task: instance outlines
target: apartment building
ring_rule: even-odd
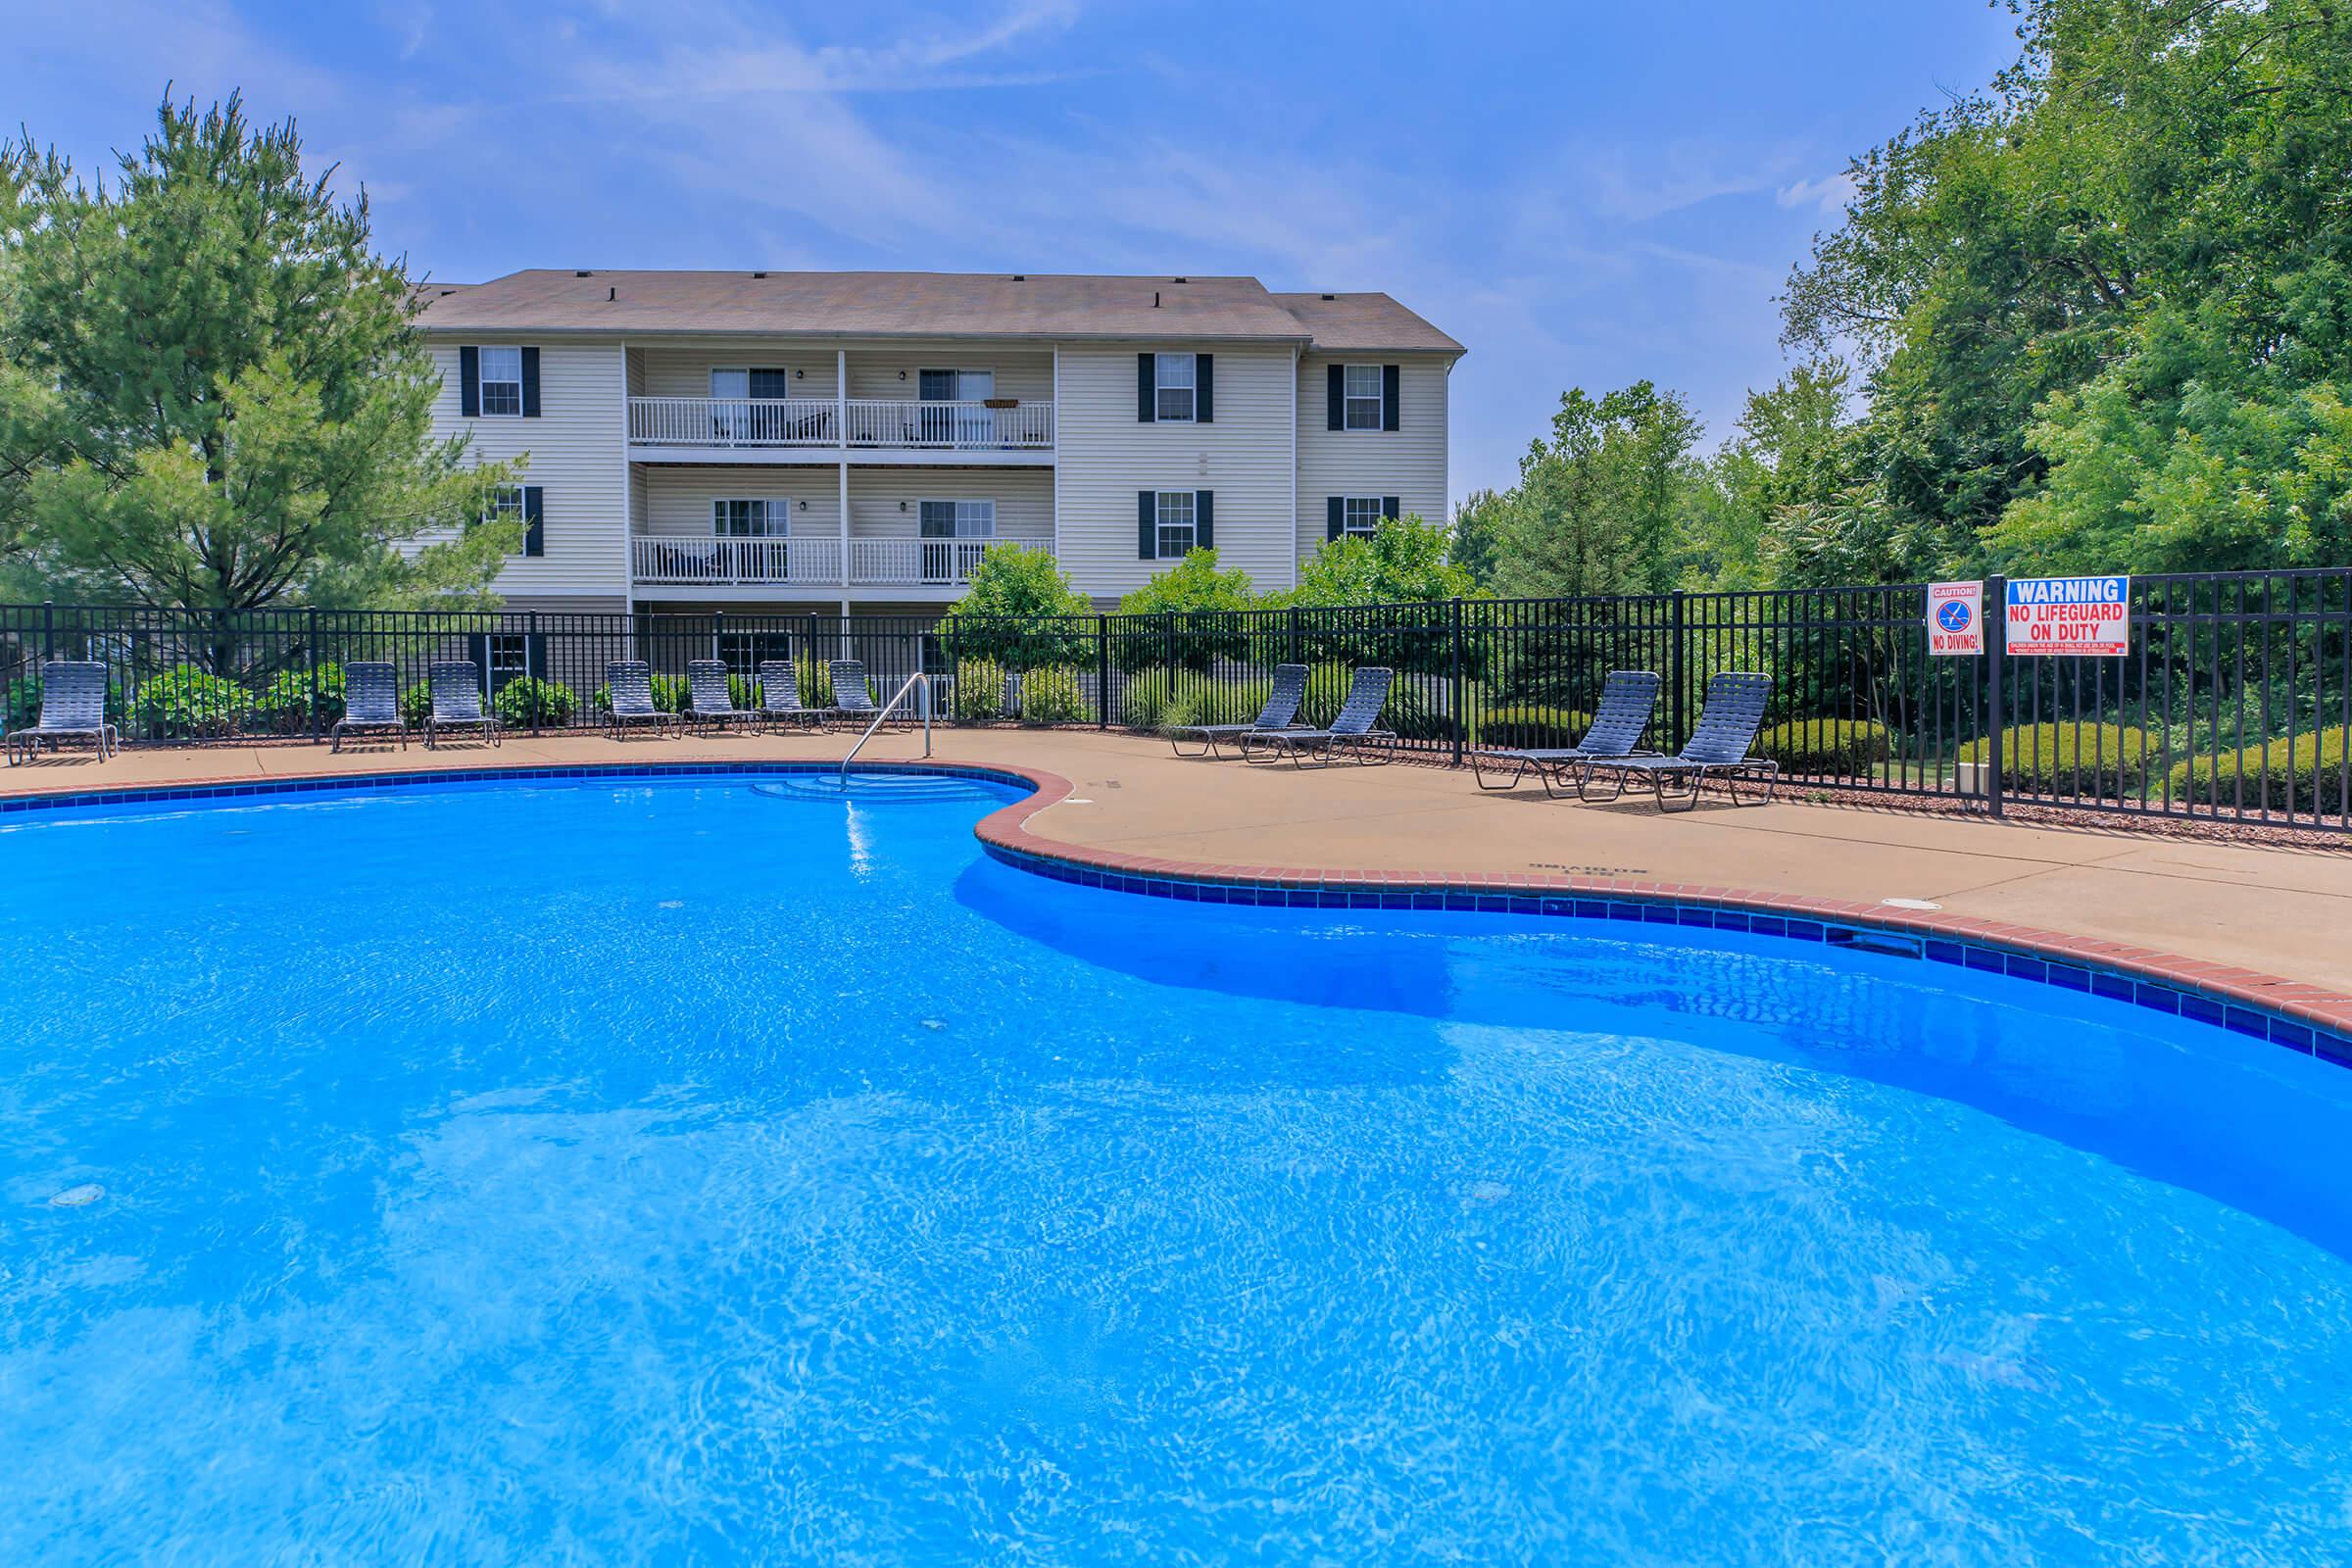
[[[1325,540],[1405,512],[1439,519],[1447,510],[1447,379],[1462,346],[1383,293],[1272,293],[1251,277],[581,270],[522,270],[487,283],[428,287],[420,323],[444,379],[435,423],[485,462],[528,455],[526,481],[493,504],[525,519],[525,545],[496,585],[515,609],[677,611],[808,609],[849,614],[937,612],[960,594],[983,550],[1004,540],[1053,551],[1079,590],[1105,607],[1200,544],[1267,588],[1287,586]]]

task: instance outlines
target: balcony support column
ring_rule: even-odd
[[[845,456],[838,466],[839,531],[840,547],[840,583],[846,587],[851,581],[851,552],[849,464]]]

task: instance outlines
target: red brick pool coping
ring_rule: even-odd
[[[1792,921],[1834,930],[1892,933],[1969,950],[2012,954],[2032,962],[2141,982],[2145,1005],[2147,986],[2166,996],[2205,997],[2223,1005],[2205,1020],[2352,1063],[2352,996],[2301,981],[2150,949],[1961,915],[1702,884],[1532,873],[1435,874],[1375,868],[1308,868],[1180,860],[1079,846],[1031,831],[1030,820],[1070,797],[1074,785],[1060,774],[1006,761],[964,761],[943,758],[920,761],[877,759],[859,763],[861,770],[963,773],[1025,783],[1033,793],[987,815],[974,828],[979,841],[1004,857],[1065,869],[1068,880],[1215,903],[1318,903],[1325,906],[1455,907],[1537,913],[1605,912],[1596,906],[1621,905],[1657,923],[1706,925],[1706,910],[1771,922]],[[690,776],[709,773],[804,772],[835,765],[837,759],[779,761],[708,760],[640,763],[491,759],[482,765],[355,772],[329,768],[271,775],[268,778],[206,776],[106,787],[9,789],[17,780],[0,778],[0,811],[53,806],[135,803],[156,798],[241,796],[531,775]],[[2246,1009],[2290,1023],[2286,1030],[2250,1027]],[[2086,984],[2070,987],[2132,1001],[2131,991]]]

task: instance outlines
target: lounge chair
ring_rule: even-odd
[[[433,750],[444,731],[479,730],[493,748],[501,743],[501,722],[483,708],[479,666],[472,660],[433,662],[428,667],[429,710],[424,726],[424,743]]]
[[[828,710],[808,707],[801,701],[796,662],[791,660],[760,662],[757,666],[760,696],[760,716],[763,722],[779,720],[806,726],[819,731],[823,729]]]
[[[1572,773],[1580,783],[1586,768],[1594,760],[1635,756],[1650,719],[1661,678],[1650,671],[1615,670],[1606,675],[1597,710],[1576,746],[1561,748],[1483,748],[1471,751],[1474,779],[1482,790],[1514,790],[1526,774],[1534,771],[1550,797],[1575,791],[1554,788],[1568,782]],[[1500,774],[1507,765],[1509,775],[1499,784],[1487,783],[1489,771]]]
[[[1218,756],[1221,742],[1252,734],[1287,730],[1297,727],[1297,715],[1304,698],[1308,673],[1306,664],[1286,663],[1275,666],[1270,694],[1257,716],[1250,722],[1172,726],[1167,732],[1175,756]],[[1184,750],[1184,742],[1195,743],[1199,749],[1189,753]]]
[[[845,659],[829,661],[828,665],[834,704],[834,712],[859,726],[870,725],[883,711],[874,701],[862,661]],[[910,721],[903,715],[894,714],[887,722],[903,725]]]
[[[393,663],[378,662],[355,662],[344,666],[345,686],[345,713],[332,724],[330,753],[339,752],[344,736],[391,731],[405,750],[408,726],[399,710],[396,672]]]
[[[1694,808],[1700,789],[1710,774],[1724,779],[1735,806],[1769,802],[1780,770],[1777,760],[1749,755],[1762,722],[1772,686],[1772,676],[1754,672],[1723,672],[1709,678],[1698,725],[1677,756],[1634,756],[1594,760],[1587,764],[1578,788],[1582,798],[1595,771],[1614,774],[1617,789],[1603,800],[1616,800],[1634,775],[1650,779],[1659,809]],[[1739,781],[1759,777],[1765,782],[1762,792],[1753,802],[1740,799]]]
[[[106,720],[107,669],[102,662],[51,661],[41,665],[41,708],[36,723],[6,736],[7,760],[11,766],[37,754],[43,740],[55,745],[66,738],[87,739],[95,744],[102,762],[119,751],[119,736],[115,726]]]
[[[607,713],[605,726],[610,737],[616,740],[628,725],[652,723],[659,739],[675,725],[682,735],[682,721],[674,714],[660,709],[653,700],[650,666],[645,661],[611,661],[606,667]]]
[[[1287,755],[1296,765],[1302,765],[1309,755],[1317,756],[1325,765],[1345,753],[1363,762],[1386,761],[1396,738],[1395,732],[1375,727],[1393,684],[1393,670],[1380,665],[1355,668],[1347,699],[1328,728],[1254,731],[1236,737],[1245,760],[1275,760]]]
[[[688,664],[689,698],[684,717],[724,730],[726,724],[735,723],[748,728],[756,724],[760,716],[759,710],[735,707],[730,689],[727,667],[723,662],[715,659],[690,661]]]

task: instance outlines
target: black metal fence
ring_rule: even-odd
[[[722,659],[751,702],[760,662],[796,660],[806,701],[825,702],[824,662],[860,659],[882,699],[919,669],[932,678],[943,718],[1135,727],[1244,720],[1256,712],[1278,662],[1309,665],[1308,718],[1336,712],[1353,665],[1379,662],[1397,671],[1386,721],[1408,751],[1458,763],[1474,748],[1569,746],[1582,731],[1609,669],[1654,669],[1664,681],[1647,745],[1671,752],[1692,732],[1712,673],[1754,668],[1776,677],[1771,717],[1757,744],[1798,790],[1922,797],[1997,813],[2010,802],[2342,829],[2352,821],[2352,569],[2134,577],[2128,654],[2106,658],[2034,657],[2001,647],[2000,581],[1985,584],[1986,654],[1969,659],[1929,654],[1925,585],[1544,600],[1484,600],[1332,609],[1025,620],[767,612],[701,614],[284,611],[210,615],[131,607],[0,606],[0,669],[12,728],[36,709],[41,661],[92,657],[110,665],[112,714],[132,743],[322,736],[341,710],[341,665],[366,659],[392,662],[418,710],[428,662],[468,657],[510,727],[546,732],[598,724],[607,662],[643,658],[657,670],[657,701],[676,706],[689,659]]]

